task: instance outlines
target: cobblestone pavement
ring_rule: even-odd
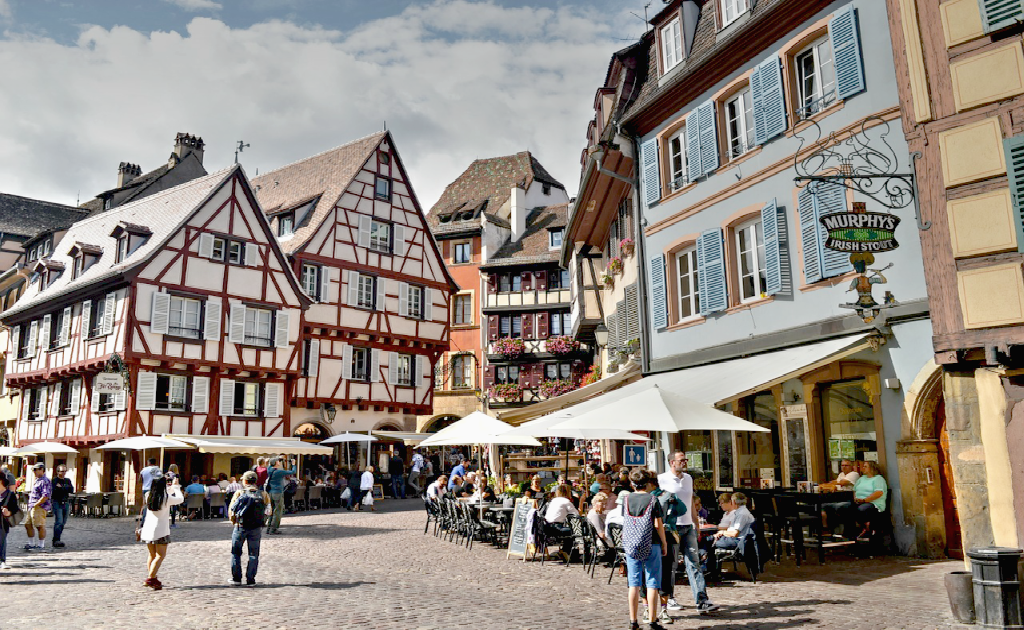
[[[144,587],[145,546],[135,543],[131,518],[94,519],[72,518],[64,534],[67,549],[24,552],[25,529],[18,527],[9,539],[11,569],[0,572],[0,589],[6,602],[0,628],[61,626],[75,628],[354,628],[597,629],[627,627],[624,578],[616,577],[609,587],[606,568],[593,580],[579,567],[506,560],[504,551],[479,543],[471,550],[423,534],[424,513],[418,500],[379,502],[378,512],[316,511],[285,517],[281,536],[264,536],[257,589],[229,586],[229,523],[217,520],[185,523],[173,531],[167,560],[159,574],[166,588],[158,593]],[[963,568],[959,562],[930,562],[901,558],[861,560],[833,557],[825,568],[812,563],[796,569],[791,559],[770,568],[757,584],[737,580],[711,586],[710,595],[722,608],[713,616],[698,616],[691,605],[676,614],[672,628],[746,628],[768,630],[788,628],[906,628],[929,629],[954,627],[942,583],[943,573]]]

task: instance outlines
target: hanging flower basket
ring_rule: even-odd
[[[501,338],[494,342],[493,348],[496,353],[508,358],[515,358],[521,355],[525,350],[525,344],[523,340],[518,338]]]
[[[491,397],[506,402],[513,402],[521,400],[523,389],[518,383],[509,383],[507,384],[497,384],[492,387],[490,393]]]
[[[609,262],[608,269],[610,273],[615,274],[622,274],[624,267],[621,257],[614,257]]]
[[[612,287],[614,284],[614,276],[607,272],[602,274],[601,278],[601,282],[607,287]]]
[[[633,255],[635,246],[633,239],[629,238],[625,238],[620,241],[619,245],[622,255],[627,257]]]
[[[549,338],[546,342],[546,347],[547,351],[553,354],[560,355],[568,354],[579,350],[580,344],[570,336],[565,335]]]
[[[589,385],[598,382],[601,378],[601,369],[599,365],[595,364],[590,367],[588,373],[584,377],[581,384],[583,386]]]
[[[540,387],[541,395],[546,398],[551,398],[559,396],[574,390],[576,387],[571,380],[566,379],[564,380],[546,380],[541,382]]]

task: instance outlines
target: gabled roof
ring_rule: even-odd
[[[293,235],[281,243],[283,250],[290,255],[301,249],[313,235],[375,149],[386,136],[388,132],[379,132],[258,176],[252,180],[256,195],[265,213],[272,214],[298,207],[319,196],[319,200],[302,225],[297,227]]]
[[[475,160],[458,178],[448,185],[428,214],[428,225],[435,234],[464,230],[480,225],[480,214],[486,212],[495,213],[508,201],[513,186],[520,186],[527,189],[535,180],[564,191],[565,187],[552,176],[546,170],[528,150],[513,155]]]
[[[546,263],[558,263],[560,258],[560,248],[550,249],[549,231],[556,228],[564,228],[567,222],[568,204],[564,203],[546,207],[534,208],[527,217],[525,232],[520,239],[507,241],[480,269]]]
[[[45,232],[65,229],[88,215],[88,211],[80,208],[8,194],[0,194],[0,232],[21,236],[30,239]]]

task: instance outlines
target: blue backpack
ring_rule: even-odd
[[[235,509],[236,523],[246,530],[258,529],[262,527],[264,523],[266,505],[261,491],[252,492],[244,489],[236,504]]]

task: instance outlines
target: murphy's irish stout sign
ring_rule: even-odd
[[[840,212],[823,215],[818,219],[827,232],[827,238],[824,245],[829,250],[853,253],[874,253],[891,251],[899,247],[895,237],[895,230],[901,219],[892,213],[856,212]]]

